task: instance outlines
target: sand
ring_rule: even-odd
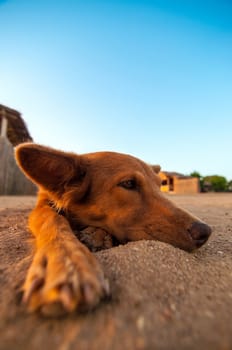
[[[213,227],[213,233],[208,243],[199,250],[191,254],[164,243],[153,241],[143,241],[130,243],[96,253],[110,282],[112,295],[110,299],[103,302],[92,312],[84,313],[76,313],[60,319],[47,319],[37,314],[27,314],[20,302],[20,288],[31,260],[32,246],[28,239],[30,235],[27,229],[27,216],[35,201],[35,197],[0,197],[0,349],[22,349],[95,350],[114,349],[118,350],[155,349],[215,349],[226,350],[232,349],[232,194],[200,194],[189,196],[171,196],[171,199],[179,205],[191,211]]]

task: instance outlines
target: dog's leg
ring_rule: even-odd
[[[36,239],[36,250],[34,258],[28,272],[24,286],[24,292],[23,301],[28,304],[29,311],[40,310],[43,314],[54,315],[62,313],[70,312],[78,308],[91,308],[95,306],[104,295],[108,294],[108,284],[104,277],[103,273],[99,264],[94,255],[74,236],[67,220],[62,216],[58,214],[48,205],[46,200],[39,200],[37,206],[30,215],[29,222],[29,226]]]

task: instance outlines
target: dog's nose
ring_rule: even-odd
[[[200,222],[197,221],[193,223],[191,227],[188,231],[191,237],[194,241],[197,248],[203,245],[208,239],[212,231],[210,227],[207,224]]]

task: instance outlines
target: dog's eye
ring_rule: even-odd
[[[137,184],[135,180],[133,179],[128,179],[130,180],[126,180],[119,183],[118,186],[122,187],[128,190],[135,190],[137,188]]]

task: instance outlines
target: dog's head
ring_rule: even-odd
[[[129,155],[110,152],[100,152],[80,155],[54,150],[50,148],[33,144],[21,144],[16,149],[16,158],[19,165],[24,172],[33,182],[37,184],[42,192],[46,192],[49,199],[60,209],[72,215],[80,226],[92,226],[101,228],[113,235],[121,242],[145,239],[156,239],[189,251],[196,249],[205,243],[210,235],[211,231],[210,227],[189,213],[179,208],[165,197],[160,190],[159,166],[150,166],[138,159]]]

